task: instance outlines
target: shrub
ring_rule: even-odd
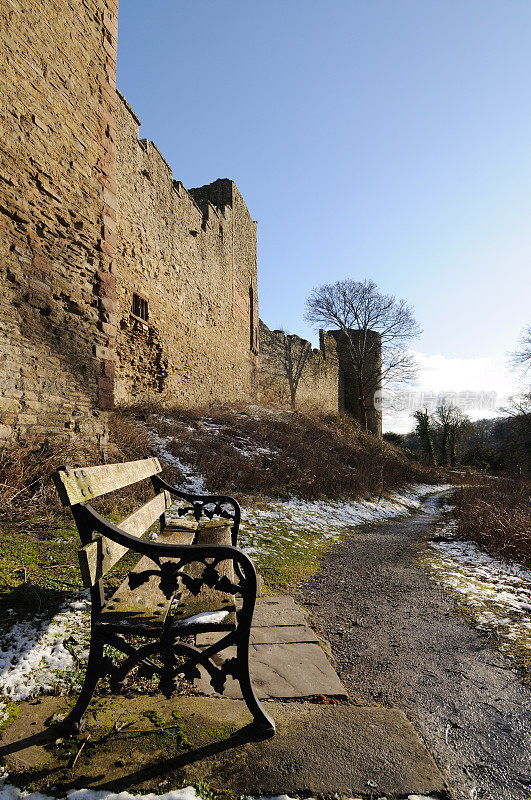
[[[531,566],[531,480],[492,479],[479,485],[463,487],[456,492],[456,515],[458,523],[458,532],[461,537],[473,540],[484,549],[494,554],[500,554],[509,559],[517,560],[527,566]]]
[[[362,431],[357,423],[349,417],[260,409],[252,406],[247,409],[219,406],[201,410],[177,409],[157,409],[152,406],[137,406],[121,413],[133,419],[141,421],[146,431],[153,431],[164,440],[166,449],[175,457],[188,463],[205,478],[209,490],[244,494],[283,497],[294,495],[310,499],[324,497],[333,498],[377,495],[412,480],[429,480],[432,473],[412,463],[396,448]]]

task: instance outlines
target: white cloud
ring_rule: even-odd
[[[413,427],[412,414],[414,410],[430,404],[431,398],[446,394],[472,419],[477,419],[497,416],[501,413],[499,408],[506,403],[509,396],[518,393],[518,385],[515,375],[508,370],[503,356],[490,356],[475,358],[449,358],[440,354],[429,355],[416,351],[412,351],[419,365],[419,374],[416,384],[399,392],[397,410],[386,410],[385,405],[383,418],[384,430],[391,430],[402,433],[410,431]],[[459,393],[453,398],[450,393]]]
[[[414,351],[412,352],[420,366],[418,384],[420,388],[438,391],[494,391],[501,397],[506,397],[513,393],[517,390],[515,376],[507,369],[504,356],[491,356],[476,358],[449,358],[440,354],[430,355]]]

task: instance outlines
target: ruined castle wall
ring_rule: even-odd
[[[381,342],[379,334],[372,331],[367,332],[370,355],[367,360],[366,401],[364,414],[360,407],[358,386],[345,334],[338,330],[320,331],[320,349],[312,349],[309,342],[295,335],[287,335],[281,330],[272,331],[260,320],[260,352],[258,378],[258,396],[260,400],[287,407],[291,405],[291,386],[294,382],[300,366],[300,379],[296,388],[295,405],[298,409],[350,414],[374,434],[381,437],[382,431],[382,411],[374,408],[373,395],[380,386],[381,366]],[[351,330],[351,336],[355,339],[361,332]]]
[[[340,378],[335,339],[331,337],[325,340],[321,335],[321,349],[313,349],[308,341],[294,335],[286,336],[283,331],[272,331],[260,320],[259,398],[263,401],[290,407],[291,401],[290,381],[294,379],[299,367],[302,367],[295,397],[296,409],[337,413],[339,406]]]
[[[125,100],[120,97],[117,118],[118,250],[118,296],[119,318],[116,349],[118,362],[116,389],[116,400],[127,403],[148,398],[165,403],[192,406],[217,401],[232,401],[252,397],[256,355],[251,338],[251,306],[257,326],[256,269],[256,227],[234,183],[223,179],[208,186],[188,191],[174,178],[168,165],[152,141],[138,140],[139,122]],[[134,313],[134,294],[147,303],[147,320]]]
[[[324,332],[322,338],[327,342],[327,346],[334,347],[336,351],[340,367],[341,380],[340,385],[339,409],[353,416],[370,431],[377,436],[382,437],[382,412],[380,407],[375,408],[374,399],[375,392],[381,388],[381,373],[382,367],[381,338],[379,333],[369,330],[364,332],[355,330],[350,330],[350,337],[356,348],[362,345],[356,345],[357,337],[367,339],[365,366],[364,371],[365,377],[363,393],[365,397],[364,410],[360,401],[360,394],[357,377],[352,365],[352,361],[345,333],[338,330]]]
[[[114,127],[117,23],[117,0],[54,0],[45,4],[37,0],[5,0],[0,6],[0,22],[3,52],[0,76],[0,232],[0,437],[4,439],[19,435],[41,438],[45,435],[64,436],[76,431],[88,435],[104,434],[106,409],[112,403],[114,326],[114,280],[112,264],[115,253],[115,132]]]

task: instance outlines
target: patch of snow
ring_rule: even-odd
[[[154,793],[142,794],[132,794],[126,791],[117,793],[99,790],[85,789],[76,789],[68,791],[64,800],[200,800],[193,786],[177,790],[172,790],[160,795]],[[56,799],[37,792],[28,793],[4,782],[6,775],[4,779],[0,779],[0,800],[54,800]],[[271,797],[253,797],[245,796],[242,800],[297,800],[284,794]],[[436,800],[436,798],[419,795],[409,795],[407,800]],[[380,796],[378,800],[386,800],[386,796]],[[349,800],[363,800],[356,797]]]
[[[181,620],[177,620],[176,623],[180,627],[186,627],[198,624],[214,624],[221,623],[225,617],[229,615],[229,611],[225,610],[216,611],[203,612]]]
[[[267,456],[277,455],[278,451],[270,449],[272,448],[258,446],[249,438],[238,436],[233,436],[230,442],[232,448],[245,457],[251,458],[262,455]]]
[[[190,464],[183,461],[173,454],[167,449],[169,444],[174,441],[174,437],[170,436],[166,437],[161,437],[155,430],[150,430],[150,437],[156,455],[176,468],[183,474],[184,481],[179,488],[183,491],[193,494],[205,492],[205,481],[203,477],[196,474]]]
[[[266,507],[242,509],[242,524],[240,530],[239,545],[248,555],[256,557],[269,554],[272,548],[280,547],[288,541],[293,549],[305,549],[308,535],[318,536],[327,539],[336,538],[362,524],[409,514],[418,510],[427,496],[451,489],[450,485],[430,485],[420,484],[407,487],[380,500],[348,501],[311,501],[295,498],[285,501],[269,501]]]
[[[494,557],[483,551],[474,543],[455,539],[455,524],[446,524],[439,529],[445,537],[443,541],[430,542],[430,552],[424,561],[437,581],[454,592],[466,603],[473,615],[479,629],[495,632],[502,650],[508,650],[514,642],[531,651],[531,572],[517,563]]]
[[[170,791],[160,795],[154,793],[144,794],[131,794],[125,791],[118,793],[99,790],[85,789],[68,790],[65,800],[198,800],[198,795],[193,787],[187,787],[182,789]],[[28,793],[14,786],[0,782],[0,800],[54,800],[56,799],[37,792]]]
[[[257,446],[250,438],[231,433],[227,443],[237,452],[245,457],[250,458],[262,455],[274,455],[278,452],[266,447]],[[194,433],[201,432],[205,432],[217,437],[227,433],[224,425],[215,423],[209,418],[203,418],[197,422],[197,429],[160,415],[157,415],[157,419]],[[167,451],[167,443],[175,439],[170,435],[163,439],[156,431],[153,439],[157,439],[157,446],[163,446]],[[181,470],[183,469],[183,462],[170,454],[171,462]],[[184,445],[179,449],[183,452],[190,452],[190,448]],[[161,457],[169,460],[165,454],[161,453]],[[153,430],[149,431],[153,434]]]
[[[434,798],[428,797],[424,795],[409,795],[407,800],[435,800]]]
[[[30,622],[15,623],[7,634],[2,635],[0,655],[0,721],[6,718],[5,706],[7,701],[20,701],[65,685],[60,676],[61,672],[74,669],[75,664],[74,659],[69,649],[65,647],[65,640],[71,638],[75,649],[86,649],[88,632],[88,622],[90,603],[87,591],[81,598],[67,603],[52,620],[37,616]]]
[[[286,502],[272,501],[264,508],[248,509],[243,512],[241,545],[248,554],[259,557],[289,545],[292,552],[305,551],[309,540],[339,537],[362,523],[394,517],[414,512],[420,507],[422,498],[452,487],[443,486],[419,485],[409,487],[384,499],[353,502],[309,501],[294,498]],[[32,622],[16,623],[0,643],[0,721],[6,717],[5,701],[18,701],[68,685],[66,673],[76,667],[70,650],[65,645],[65,640],[69,638],[78,657],[85,658],[88,633],[89,600],[86,592],[63,607],[53,621],[37,615]],[[200,622],[221,622],[228,611],[197,615],[186,620],[189,625]],[[191,484],[187,488],[197,491],[203,489],[203,481],[191,475]],[[518,600],[522,612],[531,598],[520,593]],[[163,440],[159,437],[160,452],[163,451]]]

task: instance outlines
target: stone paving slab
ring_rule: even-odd
[[[252,683],[259,698],[302,698],[320,694],[330,696],[346,698],[347,693],[321,647],[316,643],[300,642],[299,643],[255,644],[250,646],[249,654],[250,672]],[[228,677],[222,696],[233,698],[241,698],[239,683]],[[211,687],[208,675],[201,669],[202,677],[196,681],[197,688],[205,694],[218,696]],[[219,658],[219,663],[226,657],[235,657],[236,648],[227,648]],[[214,662],[218,661],[218,657],[214,657]]]
[[[81,755],[73,771],[64,770],[69,757],[63,756],[63,766],[41,746],[41,761],[35,751],[30,761],[39,764],[43,776],[48,771],[60,793],[73,786],[120,791],[163,793],[188,783],[206,780],[215,790],[227,789],[237,794],[278,796],[282,794],[314,796],[339,794],[350,798],[359,794],[428,795],[445,790],[443,778],[403,713],[395,709],[340,704],[335,706],[306,703],[265,703],[277,723],[277,734],[266,741],[253,741],[244,727],[251,719],[243,701],[195,697],[178,697],[168,700],[159,695],[150,696],[100,698],[88,716],[88,731],[98,747]],[[23,756],[26,737],[41,729],[46,718],[62,698],[45,698],[42,704],[21,703],[21,715],[4,734],[3,743],[14,742],[18,750],[7,757],[9,771],[15,779],[17,757],[19,767],[30,766]],[[182,719],[188,744],[181,748],[172,740],[160,736],[142,713],[154,708],[166,720]],[[134,720],[133,725],[105,739],[117,719],[123,722]],[[23,779],[30,783],[32,773],[25,771]],[[369,780],[378,786],[372,789]]]
[[[306,623],[304,613],[290,596],[258,598],[254,614],[249,655],[251,680],[259,698],[302,698],[321,694],[346,698],[347,693],[319,644],[319,639]],[[210,646],[224,634],[213,632],[196,635],[196,643],[198,647]],[[205,694],[219,696],[212,688],[207,673],[201,668],[202,677],[195,682],[198,689]],[[229,677],[222,696],[240,699],[241,694],[238,683]],[[213,659],[217,663],[236,655],[236,648],[229,648]]]
[[[268,627],[264,626],[252,628],[250,640],[251,644],[304,643],[318,643],[319,640],[315,633],[306,625],[295,625],[289,626],[280,626]],[[204,647],[213,644],[219,640],[225,633],[221,634],[218,632],[210,632],[196,635],[196,643],[198,647]]]
[[[298,625],[306,625],[306,619],[302,610],[291,597],[283,596],[275,597],[258,598],[253,617],[253,627],[289,626]]]

